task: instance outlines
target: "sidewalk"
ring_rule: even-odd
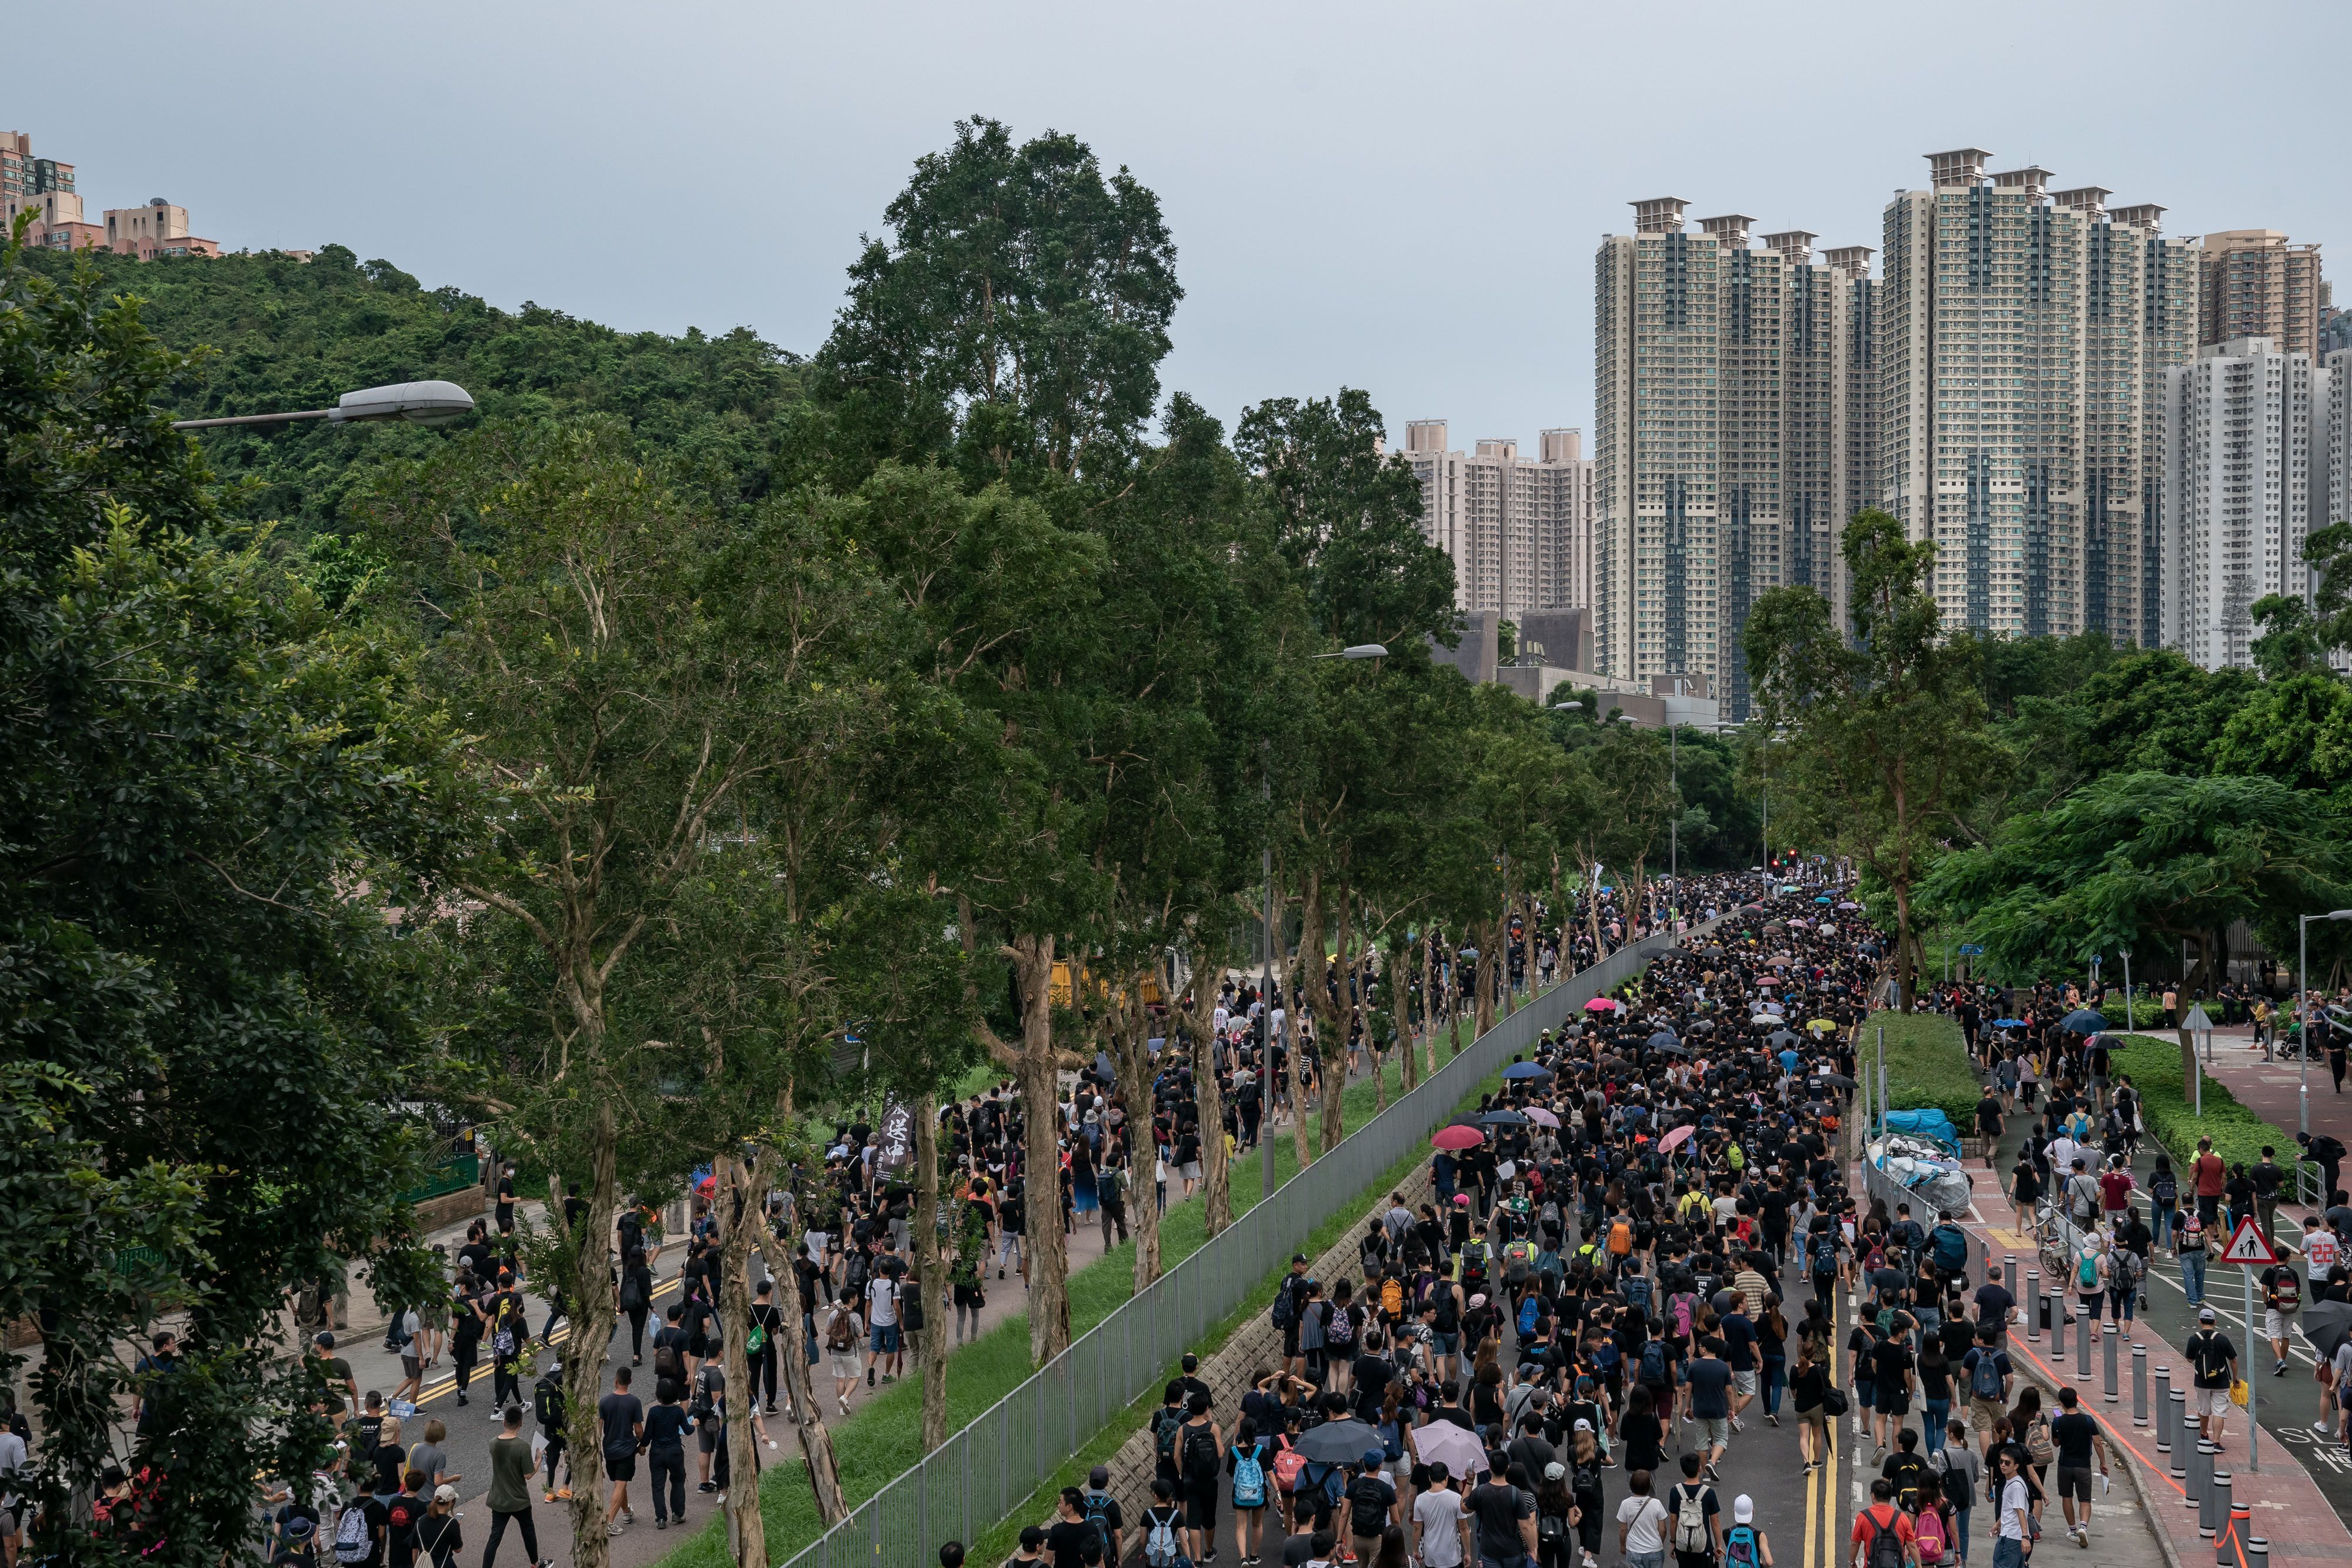
[[[2252,1048],[2250,1025],[2213,1030],[2210,1075],[2227,1087],[2240,1103],[2286,1134],[2289,1143],[2282,1147],[2282,1156],[2293,1155],[2292,1139],[2300,1125],[2300,1084],[2307,1083],[2311,1131],[2330,1134],[2352,1146],[2352,1094],[2336,1092],[2324,1057],[2307,1063],[2308,1078],[2301,1076],[2306,1064],[2295,1060],[2265,1061],[2263,1051]],[[2158,1029],[2135,1031],[2158,1040],[2176,1037]]]

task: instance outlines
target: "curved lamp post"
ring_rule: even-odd
[[[182,431],[323,420],[332,423],[396,420],[430,426],[450,423],[474,411],[474,401],[464,388],[447,381],[424,381],[369,388],[344,393],[335,408],[175,421],[171,427]]]

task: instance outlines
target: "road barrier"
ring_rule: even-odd
[[[1168,1370],[1280,1269],[1314,1228],[1354,1203],[1362,1190],[1429,1138],[1486,1077],[1531,1050],[1541,1032],[1580,1014],[1586,1002],[1618,987],[1679,938],[1664,933],[1628,946],[1530,1000],[1361,1127],[1111,1314],[1020,1385],[785,1563],[784,1568],[858,1568],[932,1562],[941,1540],[968,1541],[1019,1506],[1101,1427],[1141,1395],[1164,1388]]]

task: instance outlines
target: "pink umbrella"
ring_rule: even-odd
[[[1695,1131],[1693,1125],[1685,1124],[1671,1130],[1661,1140],[1659,1147],[1661,1153],[1670,1153],[1690,1138]]]
[[[1525,1113],[1530,1121],[1541,1125],[1556,1129],[1561,1124],[1554,1113],[1540,1107],[1529,1106]]]
[[[1444,1463],[1452,1476],[1468,1477],[1488,1469],[1484,1446],[1473,1433],[1449,1421],[1433,1421],[1412,1431],[1413,1445],[1423,1464]]]
[[[1485,1136],[1476,1127],[1451,1125],[1440,1130],[1431,1140],[1433,1146],[1447,1150],[1460,1150],[1478,1146],[1485,1143]]]
[[[1585,1003],[1585,1011],[1615,1011],[1620,1005],[1611,998],[1595,998]]]

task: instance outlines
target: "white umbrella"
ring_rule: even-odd
[[[1488,1469],[1485,1447],[1472,1432],[1450,1421],[1435,1420],[1412,1430],[1414,1447],[1423,1464],[1444,1463],[1453,1478],[1468,1478],[1484,1472]]]

